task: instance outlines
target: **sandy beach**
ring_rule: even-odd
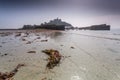
[[[25,64],[25,66],[21,67],[15,75],[14,77],[13,75],[13,80],[120,80],[120,35],[112,34],[108,32],[104,32],[104,33],[100,32],[90,31],[66,31],[36,30],[28,30],[30,31],[17,30],[11,31],[13,30],[9,31],[0,31],[0,72],[4,73],[12,71],[18,64]],[[46,67],[47,61],[45,60],[49,57],[41,51],[46,49],[54,49],[59,51],[62,56],[68,56],[70,57],[62,58],[60,64],[52,69],[50,70],[46,70]],[[30,53],[29,51],[33,51],[33,54],[32,52]]]

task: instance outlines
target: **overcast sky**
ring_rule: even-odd
[[[57,17],[62,19],[62,20],[72,24],[74,26],[81,27],[88,26],[96,24],[102,24],[104,23],[109,24],[113,27],[111,28],[120,28],[120,0],[0,0],[0,28],[19,28],[23,26],[25,24],[40,24],[46,21],[47,22],[52,19],[57,18]]]

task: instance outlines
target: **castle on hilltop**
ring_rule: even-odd
[[[72,26],[72,25],[66,22],[65,22],[58,18],[51,20],[47,23],[44,24],[51,25],[61,25],[68,26]]]

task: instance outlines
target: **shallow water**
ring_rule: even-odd
[[[14,80],[120,80],[120,33],[116,31],[61,31],[31,32],[27,32],[30,34],[26,36],[26,32],[24,31],[20,31],[22,35],[16,37],[14,36],[18,33],[12,31],[9,31],[9,35],[4,36],[0,36],[0,71],[3,72],[8,72],[12,70],[17,66],[15,65],[22,63],[26,64],[26,66],[21,68],[20,69],[16,75],[14,76]],[[59,51],[63,56],[72,56],[68,58],[64,58],[61,60],[61,64],[50,71],[45,70],[47,62],[46,60],[48,56],[41,52],[41,51],[45,49],[55,49]],[[36,51],[36,53],[26,53],[29,51]],[[43,40],[47,40],[49,41],[42,42],[40,41]],[[32,42],[29,44],[25,44],[29,41]],[[25,38],[25,41],[21,40]],[[74,46],[74,49],[70,48]],[[3,31],[8,34],[8,30],[7,32]]]

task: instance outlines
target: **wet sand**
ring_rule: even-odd
[[[16,75],[14,76],[14,80],[120,80],[120,40],[111,40],[111,36],[106,34],[104,36],[100,33],[96,34],[94,34],[87,32],[69,31],[39,30],[32,30],[26,31],[20,30],[15,30],[13,31],[0,31],[0,72],[9,72],[15,68],[18,64],[23,64],[27,65],[21,68],[20,68]],[[59,51],[61,55],[66,56],[71,56],[67,58],[62,58],[61,62],[62,63],[54,68],[55,69],[50,70],[46,70],[46,66],[47,62],[46,60],[48,56],[41,52],[45,49],[55,49]],[[115,38],[119,39],[119,37],[113,36],[115,37],[112,36],[113,39]],[[104,39],[104,37],[107,37],[107,38]]]

